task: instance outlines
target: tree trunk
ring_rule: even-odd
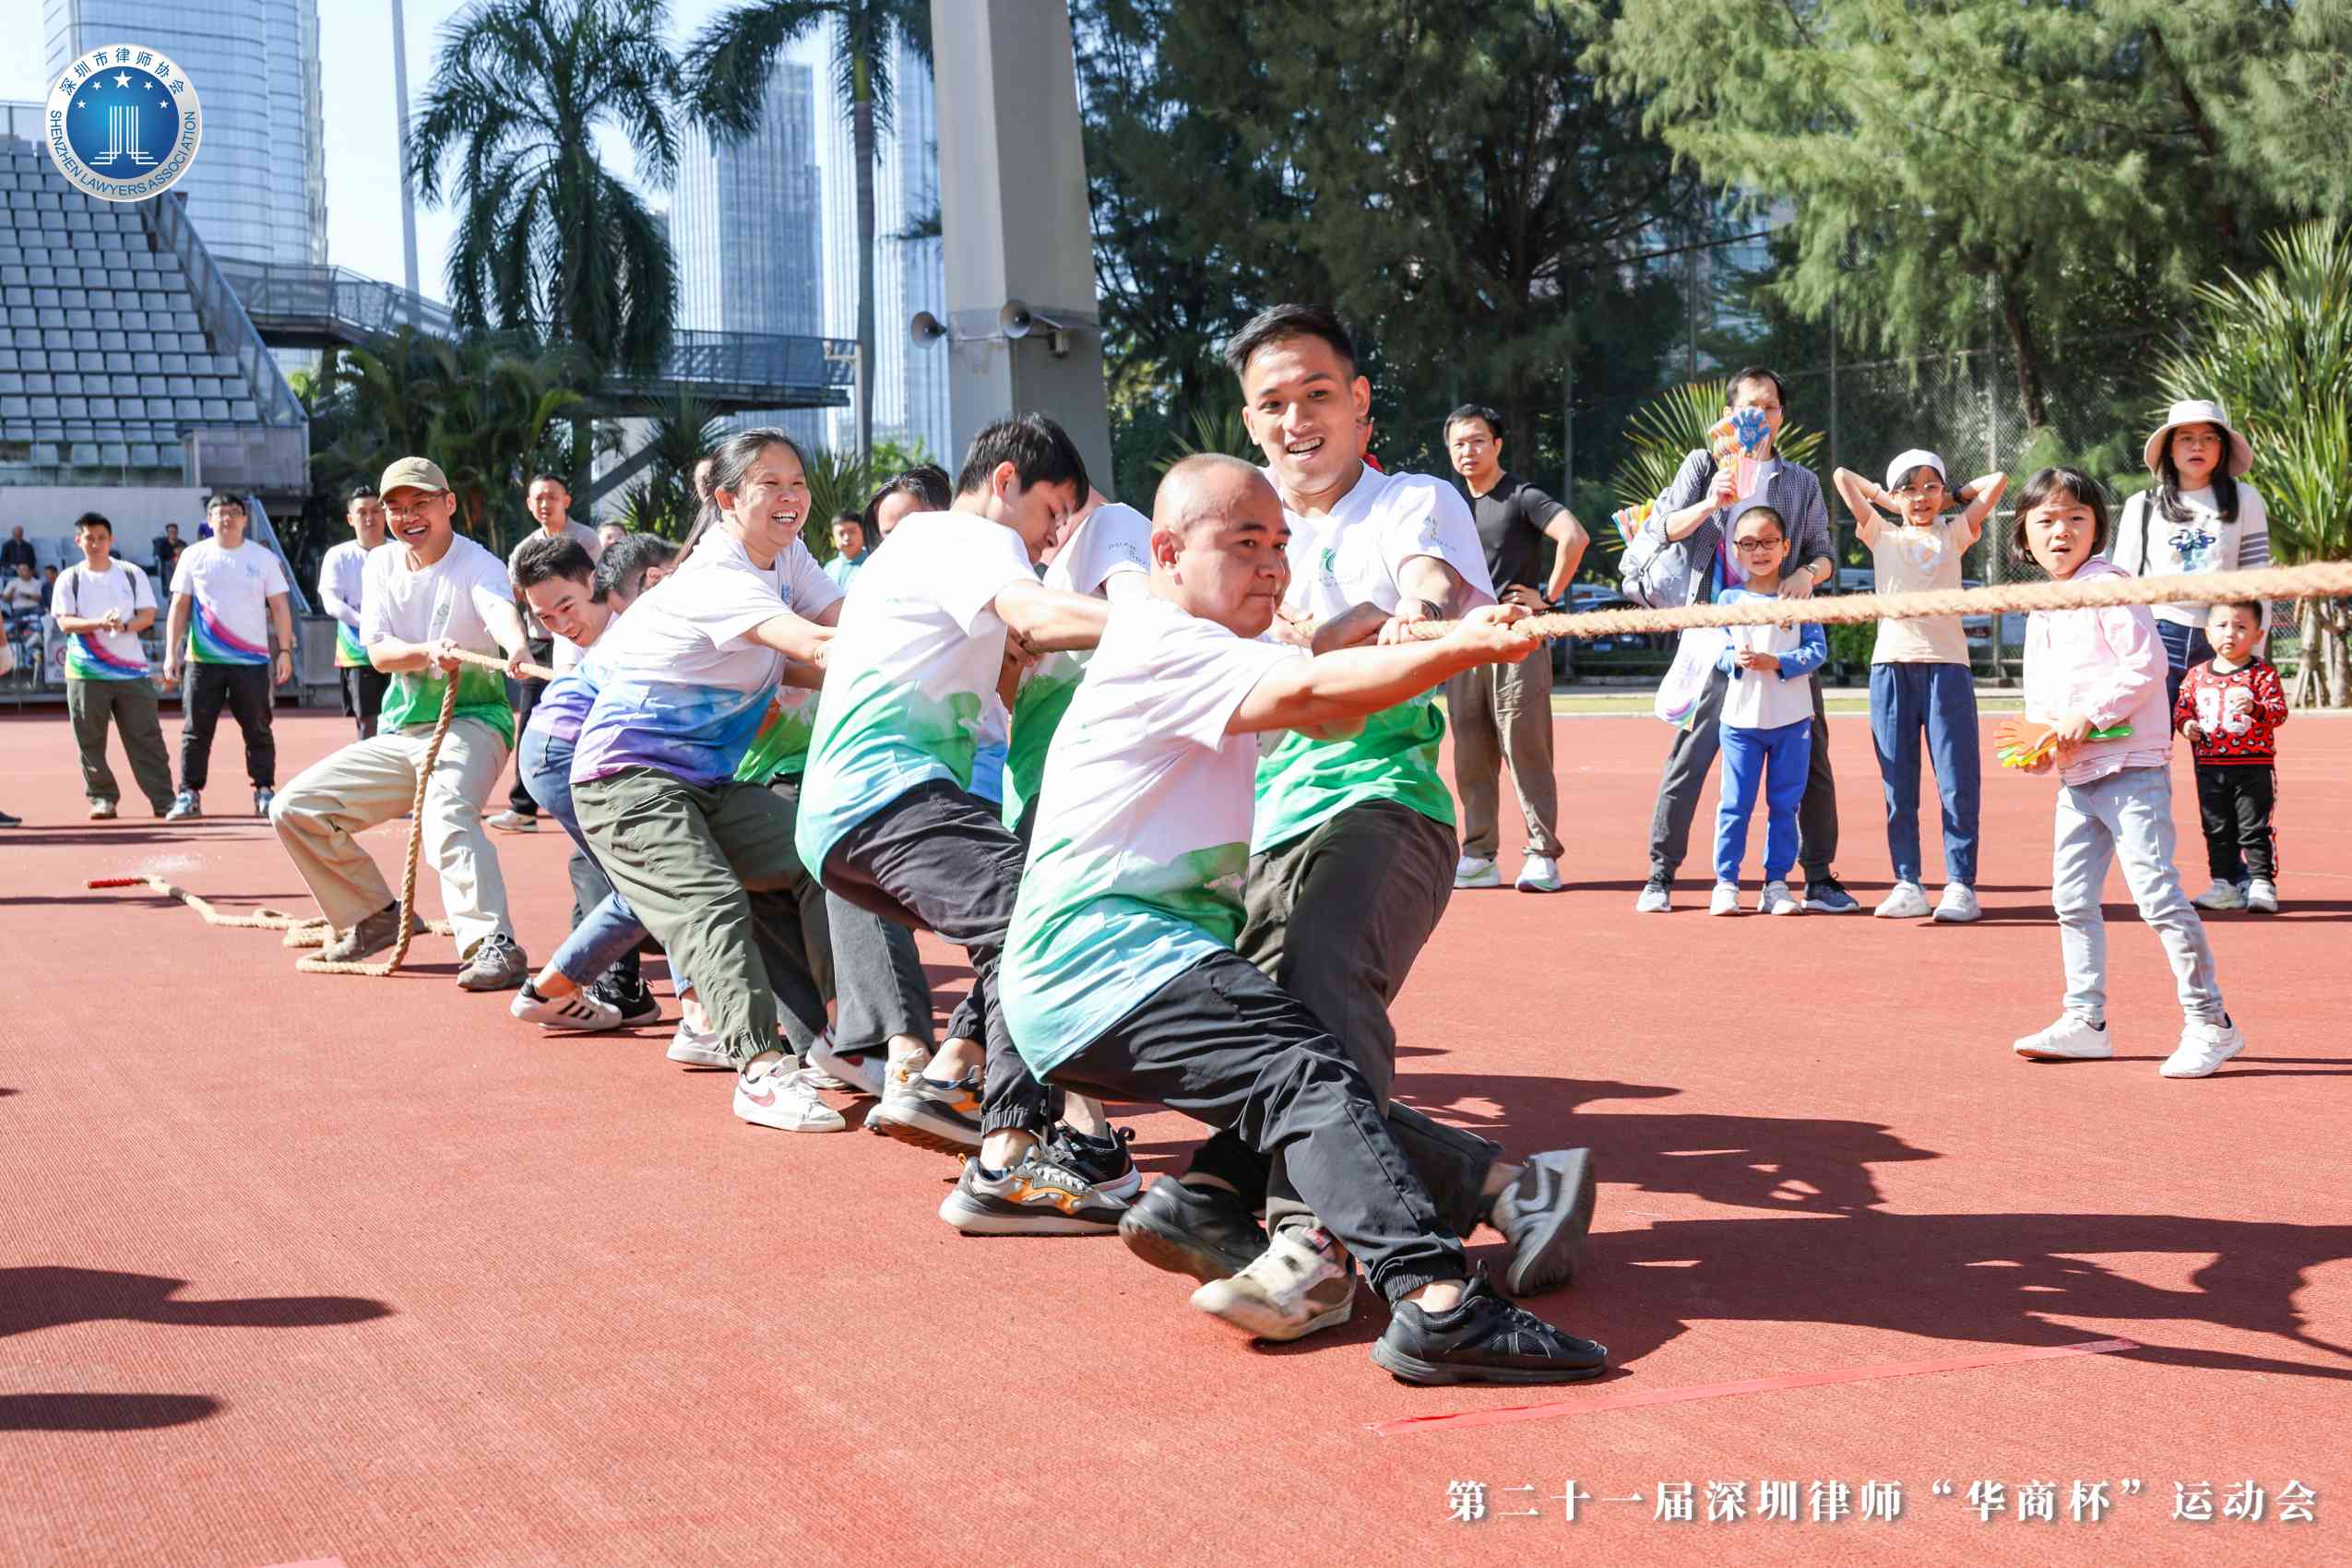
[[[2296,608],[2301,641],[2299,671],[2292,695],[2294,706],[2307,707],[2352,707],[2352,644],[2347,644],[2344,621],[2332,601],[2303,600]]]
[[[2005,327],[2013,353],[2021,403],[2030,431],[2047,425],[2047,405],[2039,351],[2021,298],[2006,271],[1998,278]]]
[[[857,333],[861,370],[856,393],[856,447],[860,464],[872,465],[873,390],[876,378],[875,342],[875,214],[874,193],[875,129],[869,77],[861,60],[853,105],[853,128],[859,246],[859,291]]]

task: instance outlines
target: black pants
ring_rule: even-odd
[[[2275,882],[2277,868],[2275,836],[2270,825],[2276,795],[2275,769],[2269,766],[2241,765],[2197,766],[2194,770],[2211,874],[2218,882],[2244,883],[2251,878]]]
[[[980,994],[977,987],[960,1001],[950,1016],[946,1028],[946,1039],[980,1039],[984,1026],[977,998]],[[1034,797],[1027,803],[1019,819],[1012,830],[1022,849],[1024,861],[1030,847],[1037,816],[1037,801]],[[1057,1113],[1061,1101],[1056,1098]]]
[[[1374,1288],[1392,1301],[1432,1281],[1467,1277],[1460,1241],[1446,1228],[1359,1066],[1305,1007],[1236,954],[1219,953],[1182,972],[1047,1076],[1060,1087],[1101,1099],[1154,1101],[1206,1123],[1285,1170],[1316,1217],[1365,1267]]]
[[[182,736],[180,767],[182,790],[200,793],[208,784],[209,754],[217,724],[224,705],[231,710],[244,735],[249,778],[256,790],[274,788],[276,753],[273,730],[273,666],[267,664],[221,664],[190,660],[184,667],[183,699],[185,726]]]
[[[1690,834],[1701,794],[1719,751],[1719,718],[1730,676],[1718,671],[1708,683],[1688,726],[1675,735],[1658,789],[1650,832],[1651,873],[1672,877],[1687,854]],[[1838,844],[1835,787],[1828,753],[1828,730],[1819,677],[1811,678],[1813,716],[1812,750],[1805,791],[1799,808],[1799,862],[1809,885],[1830,876]]]
[[[917,785],[845,833],[828,853],[819,873],[826,889],[851,903],[913,930],[929,930],[964,948],[974,971],[973,1005],[981,1020],[987,1052],[981,1112],[984,1132],[1016,1130],[1041,1134],[1051,1126],[1051,1096],[1028,1070],[1013,1044],[1002,1009],[991,1004],[1026,857],[1022,845],[990,806],[948,781],[934,779]]]
[[[377,734],[380,711],[391,677],[369,666],[344,667],[340,670],[345,713],[355,719],[358,738],[364,741]]]
[[[526,679],[519,682],[508,682],[509,696],[516,714],[516,732],[518,737],[527,730],[531,713],[550,683],[535,679]],[[508,806],[517,815],[537,818],[540,804],[527,789],[519,764],[519,748],[515,778],[508,796]],[[552,656],[552,642],[549,640],[533,640],[528,643],[529,659],[542,666],[550,665]]]

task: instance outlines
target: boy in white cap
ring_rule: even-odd
[[[444,904],[465,961],[457,983],[475,992],[514,989],[529,975],[528,960],[515,940],[497,855],[483,826],[482,808],[515,744],[514,719],[500,671],[456,659],[456,650],[502,654],[511,670],[523,660],[528,645],[505,564],[487,549],[452,530],[457,502],[440,468],[426,458],[410,456],[386,469],[379,488],[392,539],[366,557],[361,643],[373,667],[391,676],[374,738],[355,742],[306,769],[279,793],[269,814],[281,841],[337,934],[319,956],[330,961],[357,961],[394,944],[398,934],[398,904],[378,869],[353,835],[408,811],[448,683],[457,682],[455,711],[424,794],[424,850],[439,873]]]

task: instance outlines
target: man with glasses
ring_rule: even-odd
[[[1780,457],[1775,445],[1785,421],[1785,385],[1772,370],[1751,366],[1736,373],[1728,384],[1726,413],[1752,408],[1764,419],[1769,435],[1757,453],[1753,488],[1742,495],[1738,475],[1703,448],[1689,453],[1644,528],[1687,551],[1696,564],[1689,577],[1693,602],[1711,597],[1715,588],[1742,587],[1747,573],[1726,542],[1728,515],[1743,500],[1770,505],[1786,521],[1789,560],[1776,593],[1783,598],[1808,599],[1835,575],[1826,508],[1818,481],[1810,470]],[[1671,908],[1671,884],[1685,855],[1700,794],[1717,756],[1720,713],[1729,677],[1719,670],[1711,677],[1689,722],[1674,735],[1659,787],[1650,833],[1650,872],[1635,906],[1638,912],[1665,912]],[[1813,727],[1808,781],[1799,813],[1799,861],[1806,879],[1804,907],[1809,912],[1852,913],[1860,906],[1839,884],[1832,868],[1838,838],[1835,782],[1828,755],[1828,733],[1818,675],[1810,676]]]

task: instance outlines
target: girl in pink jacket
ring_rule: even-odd
[[[2174,968],[2185,1022],[2179,1044],[2159,1071],[2168,1077],[2205,1077],[2243,1049],[2244,1039],[2225,1009],[2210,944],[2175,868],[2165,652],[2147,608],[2134,606],[2034,612],[2028,619],[2025,661],[2025,696],[2027,719],[2057,729],[2059,751],[2031,767],[2060,772],[2052,886],[2066,986],[2063,1013],[2051,1026],[2013,1042],[2016,1054],[2033,1061],[2104,1060],[2114,1053],[2106,1016],[2106,941],[2099,897],[2110,863],[2119,860],[2143,921],[2156,931]],[[2018,503],[2019,527],[2010,544],[2013,566],[2038,565],[2055,583],[2128,575],[2096,555],[2108,542],[2108,520],[2100,486],[2078,470],[2056,467],[2032,475]],[[2104,740],[2091,734],[2120,726],[2130,732]]]

